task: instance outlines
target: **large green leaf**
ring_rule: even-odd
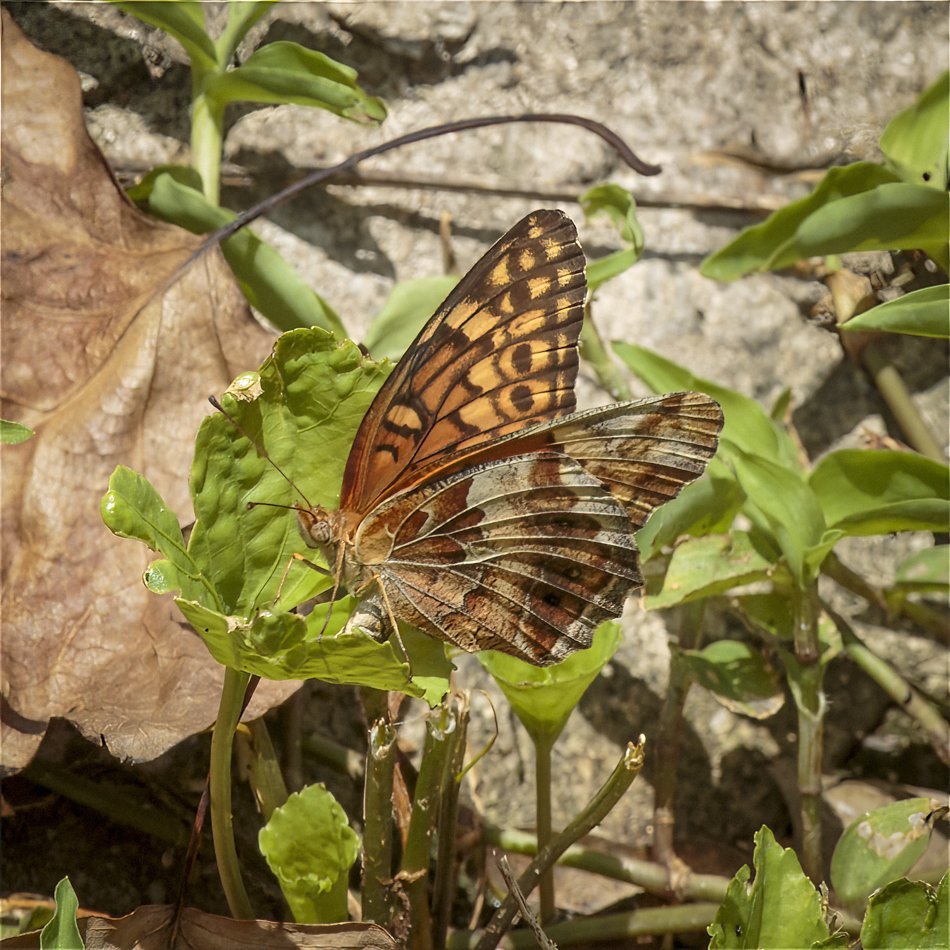
[[[947,531],[950,526],[950,470],[944,465],[912,452],[849,449],[831,453],[822,459],[811,474],[809,481],[829,525],[851,535],[883,534],[905,530]]]
[[[621,641],[621,630],[618,622],[608,621],[597,627],[591,647],[576,652],[554,666],[538,667],[514,657],[492,651],[479,653],[477,657],[501,688],[518,718],[536,743],[553,743],[586,690],[615,653]]]
[[[413,279],[399,282],[394,286],[379,312],[375,316],[363,340],[364,345],[376,359],[398,359],[403,353],[457,282],[458,278],[446,275]]]
[[[586,217],[591,218],[599,214],[606,214],[614,224],[627,247],[596,260],[588,261],[586,271],[588,285],[592,293],[636,263],[642,255],[645,241],[643,231],[636,214],[636,204],[633,195],[623,187],[612,183],[603,183],[592,187],[578,199]]]
[[[741,507],[745,497],[734,476],[720,459],[712,458],[703,477],[687,485],[677,497],[653,512],[646,524],[636,535],[643,562],[647,562],[664,547],[673,544],[683,535],[699,536],[722,533],[728,530]]]
[[[183,46],[193,66],[206,70],[215,68],[218,62],[216,46],[206,32],[203,5],[199,0],[178,0],[172,3],[161,0],[111,0],[117,7],[150,25],[160,28],[173,37]]]
[[[899,181],[894,173],[878,164],[863,162],[830,169],[811,194],[773,213],[763,222],[745,229],[732,241],[723,248],[708,257],[702,264],[701,271],[705,276],[722,281],[729,281],[757,271],[765,271],[793,263],[803,256],[797,249],[797,234],[813,215],[845,198],[870,192],[878,186]],[[855,249],[846,246],[835,251]]]
[[[297,273],[276,250],[247,227],[223,242],[221,249],[247,300],[281,331],[305,327],[321,327],[344,337],[345,331],[338,315]],[[130,197],[157,217],[199,234],[209,233],[230,223],[237,215],[209,202],[200,191],[200,179],[192,169],[164,166],[154,170],[129,192]]]
[[[799,466],[798,452],[794,444],[782,427],[776,423],[758,402],[733,390],[696,376],[688,370],[642,347],[622,342],[614,342],[614,350],[623,362],[656,393],[683,390],[698,390],[715,398],[723,409],[724,427],[720,437],[719,457],[730,462],[733,447],[774,460],[789,466]]]
[[[841,327],[844,331],[882,331],[945,339],[950,338],[950,283],[916,290],[867,310],[844,323]]]
[[[225,404],[234,421],[218,413],[204,420],[198,435],[191,482],[197,520],[188,546],[224,597],[224,612],[250,617],[258,607],[272,603],[294,552],[313,560],[315,553],[304,545],[295,511],[277,512],[271,507],[246,508],[249,502],[282,505],[316,504],[332,509],[338,506],[343,469],[357,427],[389,368],[367,359],[352,342],[339,340],[317,328],[286,333],[275,344],[273,355],[262,365],[259,375],[260,394],[252,399],[226,397]],[[281,605],[286,609],[326,587],[329,582],[302,566],[293,566],[283,583]]]
[[[803,587],[816,574],[821,557],[815,565],[812,552],[823,548],[837,538],[829,539],[826,533],[826,523],[817,498],[800,470],[781,465],[767,458],[740,451],[733,454],[736,477],[747,497],[743,509],[753,520],[761,530],[766,531],[779,547],[796,581]]]
[[[386,117],[386,110],[381,100],[364,92],[357,83],[357,72],[321,53],[289,41],[277,41],[258,48],[240,67],[208,77],[204,89],[205,94],[222,105],[230,102],[245,101],[273,104],[294,104],[325,109],[344,117],[357,120],[380,121]]]
[[[862,947],[875,950],[946,950],[950,928],[950,874],[944,874],[936,888],[923,882],[903,880],[893,882],[871,896],[860,934]]]
[[[344,811],[323,784],[308,786],[299,792],[291,794],[283,805],[276,809],[259,834],[259,847],[278,881],[297,923],[332,923],[347,920],[347,887],[349,872],[358,855],[359,839],[350,826]]]
[[[864,814],[849,825],[836,845],[831,864],[831,880],[839,899],[849,906],[861,906],[873,890],[906,875],[926,850],[931,834],[935,802],[927,798],[914,798],[891,803]]]
[[[723,950],[727,948],[757,948],[761,950],[787,950],[791,948],[848,947],[847,935],[832,935],[823,915],[821,896],[803,872],[795,852],[778,845],[769,829],[764,826],[756,833],[754,857],[755,879],[750,883],[750,870],[747,864],[739,870],[728,886],[727,895],[708,930],[711,950]]]
[[[897,115],[887,126],[880,138],[880,148],[897,174],[905,181],[943,191],[948,188],[948,140],[950,136],[950,73],[944,72],[932,86],[926,90],[912,106]]]

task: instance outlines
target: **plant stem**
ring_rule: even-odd
[[[363,812],[364,816],[362,910],[363,920],[375,922],[384,926],[388,924],[390,916],[387,886],[392,878],[392,849],[393,829],[392,792],[396,745],[395,728],[386,719],[377,719],[369,728]]]
[[[821,771],[823,752],[823,729],[826,704],[822,690],[823,668],[820,662],[820,648],[818,636],[818,603],[816,582],[811,582],[804,588],[796,588],[794,595],[794,637],[796,672],[793,691],[798,713],[798,757],[797,770],[801,817],[801,855],[804,872],[817,884],[822,878],[822,846],[820,817],[821,803]]]
[[[626,945],[630,938],[677,933],[702,932],[714,918],[719,905],[715,903],[697,903],[680,906],[646,908],[625,913],[584,917],[555,924],[544,931],[560,948],[580,944]],[[480,946],[478,934],[459,931],[451,934],[446,946],[448,950],[469,950]],[[511,948],[532,948],[537,946],[533,933],[526,929],[508,933],[505,945]]]
[[[926,731],[937,754],[945,763],[950,761],[950,726],[937,706],[912,685],[890,664],[868,648],[844,619],[825,605],[825,610],[832,619],[843,639],[845,650],[849,657]]]
[[[193,63],[192,74],[191,140],[191,164],[201,177],[203,194],[213,205],[218,205],[220,198],[220,170],[223,140],[223,110],[204,93],[203,89],[208,72]]]
[[[943,464],[946,460],[942,450],[922,417],[901,376],[877,342],[870,342],[862,353],[862,362],[894,416],[909,444],[920,453]]]
[[[288,792],[272,741],[263,719],[257,719],[247,723],[246,728],[250,738],[248,753],[249,757],[248,778],[262,815],[265,822],[269,820],[274,811],[285,803],[288,797]],[[244,726],[239,726],[237,734],[239,739]]]
[[[536,825],[539,848],[543,850],[552,840],[552,807],[551,784],[552,774],[551,765],[553,740],[544,735],[535,741],[536,814]],[[543,925],[550,923],[556,915],[556,899],[553,866],[541,875],[539,883],[540,921]]]
[[[226,667],[218,716],[213,729],[210,762],[210,806],[212,829],[216,860],[223,888],[232,916],[238,919],[254,919],[254,914],[242,878],[234,841],[231,802],[231,761],[234,733],[241,714],[245,690],[250,679],[250,675]]]
[[[428,902],[428,871],[432,837],[437,819],[440,801],[440,794],[448,752],[447,736],[455,729],[454,712],[446,703],[429,715],[422,758],[416,783],[409,828],[400,873],[409,899],[411,948],[432,948],[431,920]]]
[[[582,812],[571,821],[569,825],[540,852],[521,876],[518,883],[524,897],[528,898],[544,871],[553,866],[569,847],[597,826],[617,803],[642,769],[645,751],[645,740],[642,735],[637,745],[629,743],[623,755],[611,775]],[[510,927],[518,910],[517,898],[510,893],[501,906],[495,913],[475,944],[476,950],[493,950]]]
[[[573,844],[564,853],[557,863],[564,866],[580,869],[612,879],[637,885],[649,893],[663,897],[669,894],[669,874],[667,868],[658,863],[610,853]],[[681,899],[722,902],[730,879],[717,875],[699,874],[690,872],[677,894]],[[524,832],[485,825],[482,831],[484,840],[509,852],[530,855],[538,854],[538,843],[536,837]]]
[[[593,368],[599,383],[615,401],[624,401],[632,398],[632,393],[627,379],[613,361],[607,348],[592,317],[590,305],[585,308],[585,316],[579,340],[579,350],[581,355]]]
[[[434,913],[433,933],[435,946],[441,947],[445,945],[456,887],[457,877],[456,845],[460,784],[465,762],[467,731],[470,713],[468,693],[454,693],[451,700],[455,709],[456,728],[449,737],[449,747],[443,779],[438,831],[438,841],[432,902]]]

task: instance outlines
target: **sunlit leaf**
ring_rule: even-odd
[[[356,859],[360,841],[350,826],[344,811],[323,784],[308,786],[299,792],[291,794],[283,805],[276,809],[259,833],[260,849],[279,883],[297,923],[331,923],[347,919],[347,887],[349,871]]]
[[[35,434],[32,429],[19,423],[7,420],[0,420],[0,444],[5,444],[12,445],[19,444],[32,438]]]
[[[944,874],[937,886],[933,887],[924,882],[901,880],[889,884],[870,897],[860,935],[862,947],[887,950],[945,950],[950,929],[950,874]]]
[[[381,100],[365,93],[358,85],[356,71],[319,52],[289,41],[277,41],[260,47],[237,68],[209,77],[204,88],[205,93],[222,105],[229,102],[244,101],[272,104],[293,104],[322,108],[349,119],[379,121],[386,117],[386,110]]]
[[[148,24],[160,28],[180,42],[193,65],[206,70],[217,66],[217,52],[214,44],[206,32],[203,5],[199,0],[181,0],[171,3],[160,0],[109,0],[119,8]]]
[[[950,73],[944,72],[934,84],[924,92],[916,102],[891,120],[879,140],[880,148],[893,168],[905,181],[943,191],[948,188],[948,140],[950,136]]]
[[[854,317],[840,326],[843,331],[882,331],[945,339],[950,338],[950,284],[943,284],[914,291],[874,307]]]
[[[519,719],[536,743],[552,743],[562,731],[570,715],[587,689],[616,651],[621,641],[621,627],[616,621],[607,621],[597,628],[590,648],[573,653],[560,663],[546,667],[538,667],[514,657],[492,651],[477,654],[479,660],[499,685]]]
[[[803,872],[795,852],[777,844],[770,830],[764,826],[755,834],[754,879],[750,882],[751,873],[747,864],[739,870],[728,886],[727,895],[708,930],[711,950],[724,950],[728,948],[759,948],[763,950],[783,950],[821,946],[848,947],[848,938],[846,934],[834,939],[824,918],[820,894]]]
[[[63,877],[56,886],[54,895],[55,903],[54,917],[44,926],[40,934],[39,945],[42,950],[81,950],[85,945],[80,935],[77,925],[77,914],[79,903],[68,877]]]
[[[891,803],[867,812],[848,826],[836,845],[831,864],[831,879],[837,895],[846,905],[861,905],[873,890],[906,875],[927,849],[935,818],[936,802],[926,798],[914,798]]]
[[[829,525],[852,535],[882,534],[906,530],[947,531],[950,526],[950,470],[944,465],[913,452],[848,449],[830,453],[819,462],[810,476],[809,483],[819,502]]]
[[[642,254],[645,242],[642,228],[636,214],[636,204],[633,195],[623,187],[612,183],[604,183],[592,187],[578,199],[586,217],[592,218],[599,214],[606,214],[614,224],[627,247],[596,260],[589,261],[586,269],[588,285],[592,293],[605,283],[622,273],[638,261]]]

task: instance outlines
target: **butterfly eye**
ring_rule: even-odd
[[[327,512],[319,507],[311,509],[297,509],[300,523],[306,541],[313,546],[320,546],[329,543],[333,534]]]

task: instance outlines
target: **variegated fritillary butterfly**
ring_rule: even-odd
[[[497,242],[465,276],[425,326],[380,389],[359,428],[345,467],[339,510],[298,509],[307,542],[322,550],[343,584],[359,598],[350,623],[382,639],[398,619],[467,651],[497,650],[545,666],[590,645],[593,629],[603,620],[619,616],[627,593],[642,585],[634,536],[652,511],[701,474],[716,450],[723,415],[717,403],[702,393],[682,392],[574,413],[578,339],[586,294],[585,261],[572,221],[561,212],[541,210],[528,215]]]

